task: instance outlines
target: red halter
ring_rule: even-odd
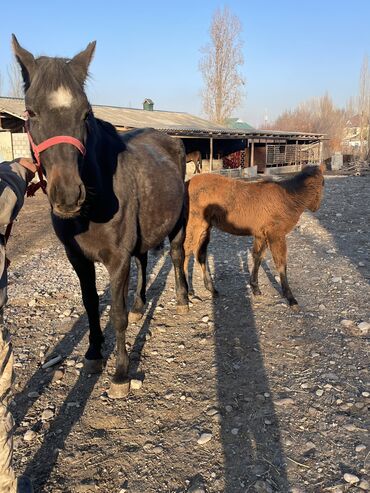
[[[44,141],[37,145],[33,141],[29,128],[28,112],[26,110],[25,114],[27,118],[25,121],[25,127],[32,150],[36,160],[37,165],[37,170],[39,177],[40,181],[37,183],[30,184],[27,190],[27,196],[33,196],[37,189],[41,187],[44,193],[46,193],[46,182],[43,177],[42,173],[40,157],[41,152],[55,145],[63,143],[70,144],[77,148],[84,157],[86,153],[85,146],[77,139],[71,136],[58,136],[52,137]]]
[[[26,118],[25,123],[25,129],[27,133],[30,144],[36,160],[36,164],[34,166],[26,160],[20,159],[19,162],[22,166],[28,169],[34,173],[38,172],[39,179],[39,183],[30,183],[27,188],[27,196],[33,196],[40,187],[45,194],[46,194],[47,183],[43,176],[40,158],[40,153],[49,148],[57,144],[64,143],[70,144],[76,147],[80,151],[83,156],[86,154],[86,150],[81,141],[71,136],[56,136],[48,139],[42,142],[38,145],[35,145],[29,129],[29,116],[27,110],[25,113]],[[11,233],[13,222],[12,222],[7,225],[5,236],[5,244],[7,242]],[[9,261],[7,258],[7,265],[9,265]]]

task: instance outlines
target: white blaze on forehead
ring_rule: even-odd
[[[64,107],[66,108],[70,107],[72,103],[73,97],[70,91],[66,88],[62,86],[61,85],[58,89],[52,92],[48,95],[48,99],[49,105],[52,108],[60,108]]]

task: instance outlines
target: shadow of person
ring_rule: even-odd
[[[211,242],[209,258],[213,257],[215,285],[220,287],[221,297],[214,298],[213,305],[215,348],[215,360],[217,367],[218,400],[221,412],[220,423],[220,431],[224,456],[224,493],[238,493],[242,491],[252,491],[257,480],[269,483],[273,489],[282,492],[289,492],[284,453],[282,448],[279,425],[272,400],[268,374],[266,370],[264,358],[252,305],[246,286],[250,279],[246,277],[246,239],[213,231],[218,240]],[[227,259],[223,253],[228,252]]]

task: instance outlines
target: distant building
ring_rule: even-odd
[[[344,154],[350,154],[354,155],[359,154],[361,147],[361,143],[366,151],[368,147],[369,137],[369,130],[370,132],[369,123],[363,126],[361,135],[361,115],[355,115],[346,122],[343,134],[343,138],[342,145]]]
[[[250,130],[255,130],[255,128],[246,122],[239,118],[230,118],[226,120],[226,122],[225,126],[229,128],[235,129]]]

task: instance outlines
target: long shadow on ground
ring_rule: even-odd
[[[238,493],[242,491],[253,491],[253,486],[258,480],[270,483],[274,490],[285,492],[290,491],[286,472],[285,459],[281,443],[279,424],[275,412],[258,333],[249,294],[246,288],[249,276],[245,254],[239,252],[246,252],[246,239],[233,236],[232,242],[226,235],[218,233],[218,248],[209,250],[213,253],[215,282],[220,288],[221,296],[214,299],[213,308],[214,315],[216,352],[215,357],[218,375],[218,397],[222,415],[220,426],[224,456],[225,493]],[[227,258],[222,254],[228,252]]]
[[[369,268],[370,264],[368,242],[368,236],[363,232],[366,232],[370,223],[369,192],[370,184],[370,176],[365,176],[361,177],[345,177],[337,178],[331,177],[325,179],[325,186],[324,199],[320,209],[315,215],[321,224],[331,235],[334,241],[339,255],[349,259],[363,277],[370,284]],[[360,223],[362,230],[357,229]],[[336,211],[334,214],[328,211]]]

